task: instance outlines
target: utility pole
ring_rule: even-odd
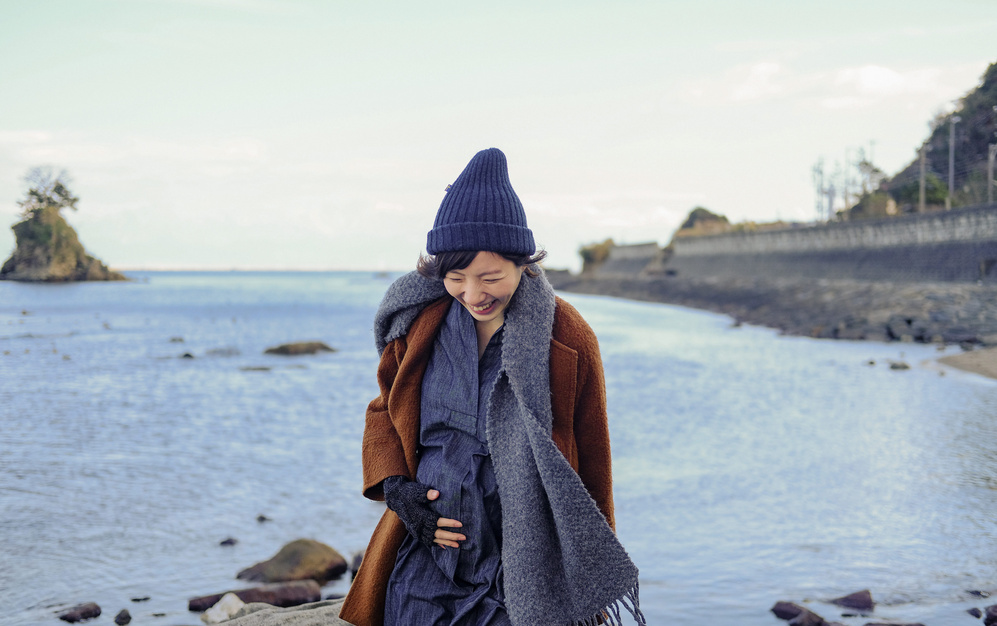
[[[995,182],[994,178],[995,160],[997,160],[997,144],[989,144],[988,161],[988,204],[994,204],[994,192]]]
[[[815,206],[818,222],[824,221],[823,209],[824,199],[824,195],[823,158],[819,158],[812,168],[813,183],[814,183],[816,195]]]
[[[948,193],[946,200],[946,210],[952,209],[952,198],[954,191],[954,160],[955,138],[955,124],[961,121],[961,117],[954,115],[950,119],[949,154],[949,170]]]
[[[923,214],[926,210],[926,162],[925,158],[926,154],[926,145],[922,144],[920,151],[920,171],[919,194],[919,199],[918,212]]]

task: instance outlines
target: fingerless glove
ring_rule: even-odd
[[[432,488],[419,482],[411,481],[403,476],[393,476],[386,478],[383,482],[383,490],[387,507],[396,513],[412,536],[428,547],[433,547],[439,516],[432,508],[426,493]]]

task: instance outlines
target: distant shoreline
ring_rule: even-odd
[[[591,277],[560,271],[547,271],[548,278],[555,288],[566,291],[680,305],[729,315],[736,322],[772,327],[788,335],[833,339],[961,345],[967,352],[942,359],[943,364],[997,379],[997,349],[978,349],[997,347],[997,286],[966,283],[901,283],[836,279],[760,278],[681,278],[674,276],[625,277]]]

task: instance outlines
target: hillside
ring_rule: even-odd
[[[953,207],[981,204],[987,201],[986,177],[989,145],[997,142],[997,113],[994,109],[997,104],[997,63],[993,63],[986,70],[979,85],[964,96],[953,113],[940,115],[933,120],[931,134],[925,142],[928,204],[944,203],[944,197],[947,193],[949,173],[949,140],[952,127],[951,120],[957,116],[961,119],[954,125],[954,188]],[[908,165],[890,179],[884,181],[882,188],[890,194],[904,213],[916,210],[919,194],[920,160],[915,157]]]

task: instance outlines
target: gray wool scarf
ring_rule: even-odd
[[[552,440],[549,358],[555,307],[554,291],[540,269],[533,266],[541,274],[536,277],[524,275],[505,313],[505,323],[502,347],[502,373],[490,399],[486,423],[486,435],[501,498],[503,542],[502,556],[507,613],[515,626],[594,626],[601,624],[623,626],[621,606],[641,625],[647,625],[639,606],[638,571],[579,477]],[[393,339],[406,335],[411,324],[424,307],[447,293],[442,283],[411,272],[392,283],[375,316],[375,341],[379,355]]]

